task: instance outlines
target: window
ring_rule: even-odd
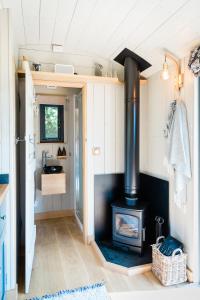
[[[56,142],[64,142],[64,106],[62,105],[57,105],[41,104],[40,107],[40,141],[41,143]]]

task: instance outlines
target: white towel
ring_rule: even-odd
[[[173,167],[175,174],[175,183],[174,188],[175,186],[174,201],[179,207],[183,207],[186,203],[186,185],[188,181],[191,177],[191,169],[190,154],[189,139],[189,135],[187,121],[187,116],[185,104],[181,101],[179,101],[176,106],[176,110],[174,116],[169,138],[168,160],[169,164]]]

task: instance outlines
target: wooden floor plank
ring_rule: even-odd
[[[21,291],[18,299],[23,300],[35,296],[39,296],[65,289],[73,288],[101,281],[105,281],[108,292],[118,292],[138,290],[149,290],[163,288],[160,284],[154,277],[151,272],[149,272],[143,275],[128,276],[108,270],[102,267],[99,260],[94,253],[92,247],[83,243],[82,234],[78,226],[74,217],[66,217],[56,219],[40,220],[36,222],[37,228],[37,233],[35,255],[29,295],[24,295]],[[20,290],[22,291],[22,286],[20,286]]]

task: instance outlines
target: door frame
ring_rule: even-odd
[[[87,84],[84,80],[82,81],[80,80],[72,82],[71,80],[60,81],[58,77],[58,74],[56,74],[49,80],[42,80],[34,79],[34,76],[33,78],[33,82],[34,86],[47,86],[49,85],[57,87],[75,88],[79,88],[82,89],[82,124],[83,132],[82,130],[83,148],[83,225],[83,235],[84,243],[88,243],[88,235],[89,237],[88,230],[88,200],[87,202],[88,197],[87,180],[88,172],[87,155],[88,151],[87,138]]]
[[[194,195],[194,206],[193,210],[194,214],[193,222],[194,234],[194,252],[193,280],[195,283],[200,282],[200,202],[199,204],[200,198],[200,102],[200,77],[194,78],[194,128],[193,132],[194,136],[193,154],[194,158],[193,161],[195,162],[193,166],[194,181],[193,185]]]
[[[74,151],[73,160],[74,165],[73,166],[73,178],[74,194],[73,192],[75,203],[74,207],[75,209],[75,216],[78,224],[82,232],[83,230],[83,225],[77,213],[77,209],[76,194],[76,157],[76,136],[76,98],[80,96],[81,94],[81,121],[83,117],[82,110],[82,88],[81,90],[78,94],[74,95],[73,100],[73,147]],[[82,146],[80,147],[83,147],[83,139],[82,141]],[[83,152],[81,158],[83,159]],[[83,137],[83,133],[82,135],[81,133],[82,139]],[[83,171],[82,173],[82,178],[83,176]],[[82,131],[80,132],[82,133]],[[82,190],[83,192],[83,189]]]

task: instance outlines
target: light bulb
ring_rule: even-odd
[[[163,65],[162,78],[164,80],[168,80],[169,78],[168,64],[166,62],[166,58],[165,61]]]

